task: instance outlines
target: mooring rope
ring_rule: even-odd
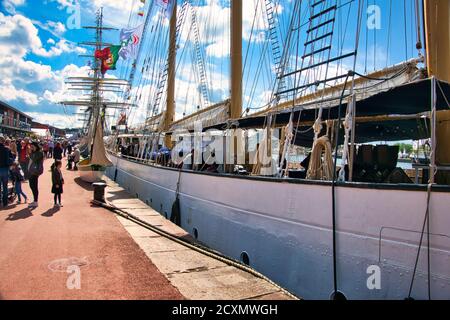
[[[292,299],[299,300],[300,298],[295,295],[252,268],[238,261],[197,243],[191,243],[184,239],[175,236],[163,230],[144,221],[136,216],[125,211],[117,207],[110,203],[104,203],[93,199],[92,203],[109,210],[127,219],[168,239],[207,256],[251,274],[267,282]]]

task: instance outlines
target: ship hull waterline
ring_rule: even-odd
[[[162,215],[169,219],[179,178],[180,184],[181,227],[193,235],[197,235],[199,241],[208,246],[238,260],[247,255],[251,266],[292,292],[306,299],[329,299],[333,289],[333,266],[331,188],[328,183],[297,183],[275,179],[257,178],[248,178],[183,171],[179,174],[178,170],[135,162],[110,153],[114,166],[107,168],[106,174],[129,192],[145,202]],[[337,262],[338,288],[349,299],[402,299],[407,298],[427,205],[427,193],[425,188],[380,187],[354,184],[352,187],[337,187]],[[450,239],[448,231],[450,224],[450,191],[443,188],[432,193],[430,204],[430,252],[431,290],[433,299],[450,299]],[[427,247],[425,234],[411,297],[418,299],[428,299],[427,274]]]

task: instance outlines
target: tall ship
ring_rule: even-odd
[[[130,103],[110,100],[106,95],[112,92],[121,92],[129,88],[129,81],[109,77],[105,77],[106,71],[112,67],[117,60],[112,57],[110,49],[105,50],[104,47],[111,45],[103,41],[104,33],[110,31],[116,31],[117,29],[103,26],[103,8],[96,13],[96,22],[95,26],[85,26],[84,29],[95,31],[94,41],[90,41],[82,42],[81,45],[93,47],[94,51],[92,55],[81,55],[89,59],[90,71],[87,75],[74,77],[69,77],[66,81],[67,90],[79,92],[84,92],[83,96],[72,100],[66,100],[59,102],[63,105],[67,106],[78,107],[78,112],[75,116],[82,116],[76,120],[82,121],[83,125],[82,130],[83,136],[78,147],[82,158],[78,165],[78,169],[82,180],[90,183],[102,181],[106,168],[113,165],[106,154],[104,139],[106,118],[109,110],[123,110],[134,106]]]
[[[144,6],[138,18],[130,18],[129,28],[142,42],[123,73],[131,86],[116,98],[139,108],[125,114],[116,111],[116,121],[106,122],[113,129],[105,139],[110,166],[106,168],[106,174],[134,195],[193,235],[198,242],[250,266],[304,299],[450,299],[450,99],[450,0],[369,1],[359,0],[252,1],[232,0],[218,6],[219,1],[156,1],[140,1]],[[401,166],[399,141],[414,144],[407,169]],[[141,117],[141,125],[130,126],[131,117]]]

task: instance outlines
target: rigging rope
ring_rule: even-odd
[[[346,89],[347,84],[350,76],[349,72],[345,80],[344,85],[340,99],[338,109],[337,121],[335,137],[335,151],[333,168],[332,177],[332,213],[333,241],[333,276],[334,294],[335,298],[339,296],[337,280],[337,259],[336,226],[336,194],[335,190],[336,186],[336,174],[338,153],[339,137],[340,128],[341,120],[341,110]]]
[[[333,167],[332,150],[331,143],[328,137],[325,135],[315,140],[312,150],[310,162],[307,174],[307,179],[316,180],[331,180],[333,176]],[[322,153],[324,153],[324,161],[322,161]]]
[[[419,258],[422,246],[424,234],[425,234],[425,227],[427,227],[427,257],[428,279],[427,283],[428,293],[428,299],[431,300],[430,265],[430,233],[429,226],[430,204],[432,188],[433,184],[429,182],[427,189],[427,199],[426,210],[420,238],[417,252],[411,281],[407,299],[411,300],[412,298],[411,296],[417,270]]]

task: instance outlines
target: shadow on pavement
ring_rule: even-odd
[[[94,190],[91,184],[84,181],[79,177],[75,178],[74,180],[79,186],[88,191],[92,191]]]
[[[8,217],[4,220],[9,221],[14,221],[31,217],[33,215],[30,209],[28,208],[26,208],[8,215]]]
[[[124,190],[120,190],[118,191],[108,191],[109,197],[107,197],[107,200],[111,202],[112,201],[120,199],[125,199],[130,198],[130,194],[126,191]]]
[[[61,210],[60,209],[59,207],[54,207],[41,214],[41,216],[47,217],[51,217],[56,213]]]

